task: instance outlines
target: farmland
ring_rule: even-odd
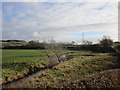
[[[12,50],[8,49],[10,50],[6,49],[8,50],[2,50],[2,55],[3,53],[2,60],[2,76],[4,80],[3,82],[13,81],[11,80],[24,77],[24,75],[27,75],[29,73],[34,72],[34,68],[36,67],[36,69],[41,69],[46,67],[47,65],[47,60],[45,56],[44,50],[18,50],[20,49],[16,50]]]
[[[69,53],[69,57],[70,55],[72,58],[55,66],[34,78],[28,81],[24,81],[24,83],[20,85],[19,86],[19,87],[32,88],[42,88],[40,87],[46,88],[44,87],[57,88],[67,86],[72,82],[90,75],[94,74],[98,74],[102,71],[114,69],[119,68],[118,58],[115,56],[113,56],[109,53],[96,53],[89,51],[84,51],[80,50],[78,51],[74,51],[66,50],[65,52]],[[17,79],[22,78],[29,74],[33,74],[36,71],[38,71],[48,67],[48,59],[46,56],[46,51],[44,50],[38,50],[20,49],[3,49],[2,51],[3,55],[2,60],[3,65],[2,68],[2,73],[3,83],[9,82]]]

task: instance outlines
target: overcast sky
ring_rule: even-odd
[[[82,41],[82,34],[84,31],[84,36],[85,40],[90,40],[88,41],[96,42],[104,35],[110,36],[114,41],[118,40],[118,3],[116,2],[3,2],[2,5],[2,17],[3,31],[2,38],[5,39],[13,39],[32,40],[40,40],[46,38],[53,38],[57,41],[64,42],[69,42],[74,41],[77,43],[81,43]]]

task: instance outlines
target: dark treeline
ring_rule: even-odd
[[[95,52],[112,52],[115,50],[113,48],[109,47],[103,47],[99,44],[85,45],[78,45],[66,44],[62,44],[63,48],[69,50],[89,50]],[[24,45],[25,44],[21,45],[17,44],[19,45],[9,44],[8,43],[1,48],[4,49],[45,49],[45,43],[42,43],[30,41],[29,43],[28,41],[28,43]]]
[[[110,38],[104,37],[99,41],[99,43],[97,44],[92,44],[92,42],[90,41],[85,41],[83,44],[79,45],[74,45],[74,43],[68,44],[69,43],[65,44],[67,43],[61,43],[61,44],[64,49],[71,50],[89,50],[95,52],[113,52],[115,51],[120,52],[119,50],[120,48],[120,42],[113,42]],[[23,40],[1,40],[2,43],[3,41],[2,46],[1,48],[4,49],[45,49],[45,47],[46,43],[44,42],[35,41],[31,41],[27,42]],[[115,46],[114,48],[111,46]]]
[[[24,40],[0,40],[0,42],[27,42]]]
[[[67,47],[68,50],[89,50],[93,52],[100,52],[104,53],[109,52],[114,52],[115,50],[111,47],[103,47],[99,44],[94,44],[92,45],[80,45],[76,47],[72,46],[74,47]]]

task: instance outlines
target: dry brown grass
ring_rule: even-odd
[[[110,70],[104,71],[98,74],[89,76],[83,79],[75,80],[77,81],[73,82],[67,86],[63,86],[65,87],[76,88],[115,88],[120,89],[120,69],[116,69],[114,70]]]

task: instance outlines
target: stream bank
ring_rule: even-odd
[[[34,72],[30,72],[22,77],[15,80],[10,81],[2,84],[2,88],[10,88],[10,86],[15,86],[19,85],[26,80],[28,80],[40,74],[41,74],[47,70],[48,70],[57,65],[61,63],[57,63],[57,64],[43,68],[37,67],[34,68]],[[68,55],[66,61],[72,59],[70,58],[74,58],[70,56],[72,55]]]
[[[28,80],[40,74],[41,74],[47,70],[51,69],[50,68],[46,68],[34,74],[28,76],[21,79],[18,79],[14,81],[6,83],[2,85],[2,88],[10,88],[10,86],[16,86],[20,84],[26,80]]]

